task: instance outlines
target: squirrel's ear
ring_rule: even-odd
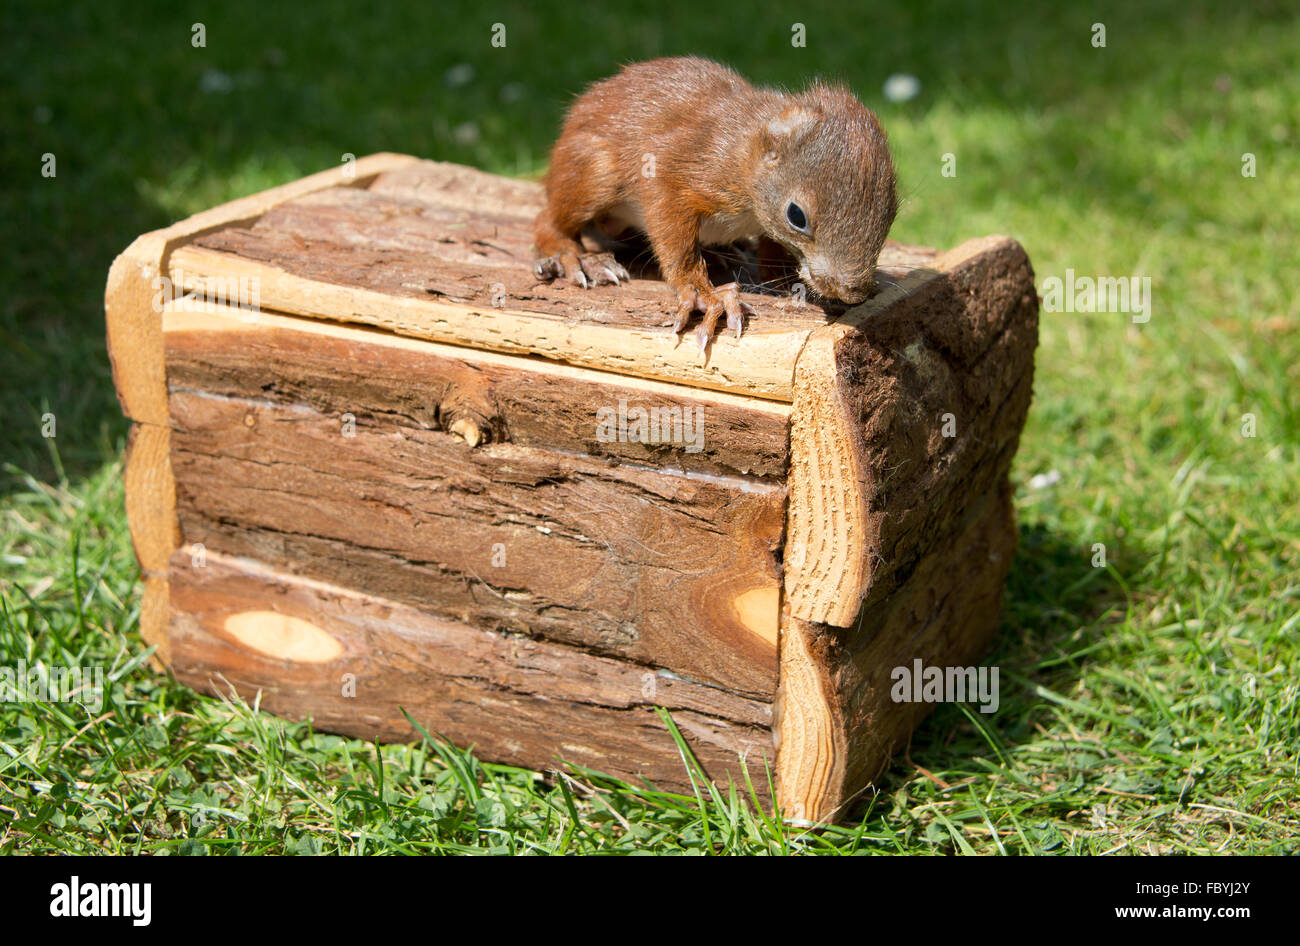
[[[818,116],[812,111],[800,105],[790,105],[778,115],[768,121],[765,127],[765,137],[769,145],[774,147],[784,143],[797,141],[813,127]]]

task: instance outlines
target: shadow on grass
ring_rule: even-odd
[[[921,769],[956,781],[999,768],[999,755],[1040,736],[1035,727],[1047,702],[1030,689],[1036,684],[1059,693],[1069,692],[1078,679],[1088,654],[1107,634],[1106,614],[1125,607],[1124,577],[1109,568],[1094,567],[1092,545],[1075,542],[1038,524],[1019,525],[1019,546],[1004,593],[999,637],[983,664],[1000,668],[998,711],[981,718],[997,748],[974,727],[961,707],[943,703],[916,729],[909,747],[896,755],[890,769],[875,783],[879,796],[872,801],[869,795],[858,801],[847,821],[887,830],[892,826],[887,799],[916,778],[925,776]],[[1112,543],[1107,549],[1108,562],[1128,561],[1132,558]]]

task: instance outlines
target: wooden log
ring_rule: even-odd
[[[974,661],[990,637],[1016,536],[1007,475],[1031,392],[1038,305],[1025,252],[1005,237],[972,241],[946,253],[889,243],[880,262],[891,288],[840,317],[768,295],[746,295],[757,311],[741,341],[721,336],[703,357],[664,327],[668,298],[656,279],[589,291],[531,280],[530,224],[541,198],[538,186],[449,165],[381,155],[359,161],[351,181],[332,171],[210,212],[140,239],[114,264],[105,301],[115,382],[134,431],[126,469],[128,513],[145,583],[141,633],[184,678],[207,688],[218,670],[273,695],[268,707],[353,734],[405,739],[411,732],[395,706],[411,704],[487,757],[541,766],[557,751],[581,764],[683,784],[669,743],[648,710],[660,698],[627,693],[632,680],[673,681],[674,703],[713,771],[732,774],[737,751],[774,755],[782,811],[806,821],[833,820],[878,771],[930,706],[891,703],[888,677],[896,665]],[[593,415],[621,404],[702,409],[707,420],[703,448],[601,437]],[[328,675],[359,659],[369,668],[367,701],[342,706]],[[158,308],[157,276],[205,296]],[[251,288],[253,312],[220,305],[233,289]],[[553,720],[541,700],[562,691]]]
[[[888,594],[900,574],[920,560],[951,527],[944,519],[962,519],[969,498],[980,499],[1007,470],[1019,438],[1031,390],[1037,304],[1027,257],[1018,243],[1002,236],[967,242],[939,259],[934,269],[917,271],[894,288],[812,334],[796,369],[796,400],[791,436],[792,468],[785,587],[792,614],[802,620],[849,627],[869,594]]]
[[[215,303],[195,312],[190,304],[177,304],[163,314],[168,377],[173,388],[307,405],[323,414],[351,414],[372,425],[382,421],[450,432],[457,419],[470,419],[481,429],[478,441],[509,442],[676,470],[784,480],[788,459],[789,405],[606,373],[410,339],[370,329],[264,313],[256,315]],[[660,421],[642,431],[649,443],[618,436],[621,411],[624,434],[637,435],[635,414],[629,432],[626,414],[639,410]]]
[[[365,253],[312,245],[311,254],[290,256],[291,243],[285,242],[272,263],[198,246],[182,248],[172,255],[173,275],[186,289],[221,297],[227,280],[256,281],[262,306],[277,311],[375,326],[398,334],[468,347],[541,358],[595,369],[788,402],[791,398],[791,367],[810,329],[765,326],[754,320],[742,346],[730,335],[717,336],[704,357],[689,339],[657,324],[666,308],[655,309],[656,323],[634,326],[614,322],[626,300],[610,287],[583,290],[559,285],[549,291],[570,294],[568,303],[581,317],[534,315],[522,308],[440,301],[443,288],[431,295],[422,283],[419,256],[375,258],[352,273],[365,275],[369,285],[341,285],[328,280],[346,278],[339,267],[356,263]]]
[[[360,418],[349,438],[338,419],[303,405],[174,389],[171,396],[173,467],[185,540],[228,553],[288,564],[297,574],[359,587],[446,618],[495,629],[539,635],[629,659],[767,699],[775,690],[780,575],[775,555],[784,529],[785,487],[725,477],[667,473],[506,443],[472,447],[443,432],[392,424],[369,428]]]
[[[666,707],[707,774],[724,787],[731,781],[744,790],[743,764],[761,798],[768,799],[766,769],[773,755],[769,704],[561,644],[496,633],[440,619],[373,596],[290,575],[208,551],[182,548],[174,556],[170,573],[172,670],[179,680],[205,692],[227,695],[232,687],[250,702],[259,695],[262,708],[291,719],[310,719],[316,728],[381,741],[407,741],[418,737],[403,711],[433,734],[476,749],[483,758],[549,771],[564,761],[669,790],[690,791],[686,768],[654,707]]]
[[[933,273],[919,273],[899,288],[897,297],[853,310],[844,319],[813,334],[796,371],[778,711],[778,779],[782,809],[813,821],[834,820],[877,773],[931,705],[891,703],[888,682],[892,669],[921,660],[959,666],[981,654],[996,628],[1000,596],[1017,542],[1008,473],[1031,397],[1038,301],[1028,260],[1019,244],[1001,237],[970,242],[938,258]]]

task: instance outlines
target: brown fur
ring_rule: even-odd
[[[798,95],[752,86],[733,70],[696,56],[638,62],[588,89],[569,109],[545,182],[548,203],[534,224],[540,278],[567,275],[585,285],[628,278],[619,265],[599,262],[582,247],[578,236],[585,225],[623,205],[638,211],[665,279],[678,295],[678,331],[693,308],[704,310],[708,335],[723,312],[739,334],[742,309],[734,286],[712,287],[700,249],[703,228],[711,218],[734,215],[751,224],[741,236],[765,235],[788,248],[800,262],[800,276],[816,294],[852,303],[863,301],[874,287],[874,267],[896,212],[895,176],[885,134],[876,117],[845,88],[815,82]],[[785,220],[789,201],[796,200],[812,223],[812,236],[796,232]],[[654,175],[643,174],[648,155],[653,156]]]

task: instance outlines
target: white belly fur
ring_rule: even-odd
[[[707,245],[723,245],[747,238],[758,238],[763,232],[755,216],[751,213],[736,215],[714,215],[702,221],[700,232],[700,243]],[[613,222],[645,232],[645,219],[639,205],[628,200],[607,211],[608,218]]]

